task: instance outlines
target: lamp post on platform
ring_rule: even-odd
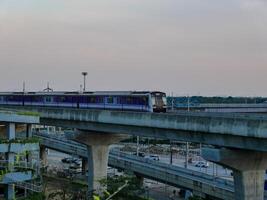
[[[83,84],[84,88],[83,86],[83,92],[85,92],[86,88],[86,76],[89,74],[86,72],[82,72],[82,74],[84,78],[84,86]]]

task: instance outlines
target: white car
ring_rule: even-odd
[[[158,155],[148,155],[150,156],[145,156],[146,160],[147,159],[158,161],[160,160]]]
[[[69,167],[69,172],[73,174],[77,174],[82,173],[82,171],[81,167],[80,167],[75,164],[71,164]]]
[[[209,163],[204,161],[200,161],[196,163],[195,166],[195,167],[208,168],[209,167]]]

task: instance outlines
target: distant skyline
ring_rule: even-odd
[[[21,1],[13,0],[0,0],[0,91],[21,91],[25,80],[27,91],[39,91],[45,88],[48,81],[54,90],[78,90],[83,82],[82,71],[87,71],[87,90],[159,90],[167,93],[181,96],[185,95],[222,96],[267,96],[267,1],[263,0],[130,0],[92,0],[88,1],[80,0],[25,0]]]

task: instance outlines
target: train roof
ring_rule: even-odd
[[[83,92],[75,91],[60,91],[46,92],[42,91],[40,92],[0,92],[0,95],[39,95],[147,95],[153,93],[160,93],[165,94],[165,93],[158,91],[87,91]]]

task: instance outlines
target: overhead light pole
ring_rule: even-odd
[[[83,90],[85,93],[86,87],[86,76],[89,74],[86,72],[82,72],[82,74],[84,77],[84,86]]]

